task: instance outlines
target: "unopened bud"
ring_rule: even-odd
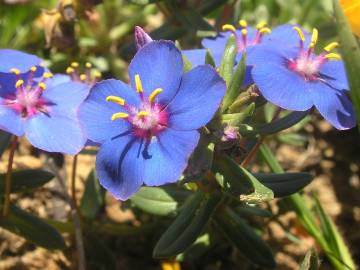
[[[135,38],[135,42],[137,49],[138,50],[145,45],[153,41],[153,40],[141,27],[137,26],[135,26],[135,30],[134,34]]]

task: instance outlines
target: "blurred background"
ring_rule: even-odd
[[[271,27],[288,22],[298,23],[310,30],[314,27],[319,29],[319,48],[336,38],[336,29],[332,12],[331,0],[174,0],[168,1],[132,0],[1,0],[0,5],[0,48],[12,48],[35,54],[45,59],[48,67],[54,72],[63,73],[73,60],[83,64],[89,62],[107,78],[113,77],[127,81],[127,66],[135,51],[133,32],[135,26],[141,26],[155,39],[165,39],[178,40],[182,49],[201,48],[201,37],[212,35],[224,24],[236,22],[240,19],[246,19],[251,26],[264,19]],[[286,171],[308,171],[317,177],[305,190],[305,195],[317,194],[324,208],[336,223],[343,234],[356,263],[360,264],[360,192],[360,141],[356,130],[337,131],[321,118],[314,114],[295,127],[270,138],[268,142]],[[85,232],[85,248],[89,269],[152,269],[175,270],[181,267],[178,263],[154,260],[151,255],[154,245],[172,219],[167,217],[157,218],[132,207],[130,202],[120,203],[107,194],[97,185],[92,172],[95,157],[90,150],[79,156],[76,195],[86,218],[91,218],[92,225]],[[77,269],[77,254],[72,228],[67,222],[70,210],[56,182],[52,181],[36,191],[15,195],[14,200],[18,205],[42,218],[63,221],[53,225],[66,235],[66,249],[62,251],[49,251],[28,242],[12,233],[0,228],[0,269]],[[265,238],[273,251],[278,265],[277,269],[299,269],[299,265],[309,248],[318,246],[297,221],[294,213],[281,208],[276,200],[267,205],[274,215],[253,221],[265,228]],[[212,240],[205,233],[196,248],[177,257],[182,269],[226,270],[239,269],[261,269],[251,265],[234,248],[221,238]],[[44,154],[34,149],[24,141],[19,148],[14,164],[15,168],[42,168],[45,160]],[[69,175],[72,159],[58,155],[56,159],[59,167]],[[100,198],[90,200],[84,194],[85,187],[92,184]],[[321,256],[321,269],[333,269],[325,257]],[[6,158],[2,158],[0,165],[1,172],[6,171]],[[111,226],[98,225],[104,221],[111,221]],[[272,112],[273,108],[268,106],[267,111]]]

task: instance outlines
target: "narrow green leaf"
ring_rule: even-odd
[[[225,208],[227,209],[221,211],[217,211],[215,217],[215,223],[219,226],[217,226],[223,233],[239,250],[247,259],[256,265],[271,268],[275,268],[276,264],[272,253],[269,247],[254,231],[252,227],[248,225],[248,224],[229,208]]]
[[[0,226],[22,237],[35,244],[51,250],[56,249],[61,249],[65,248],[65,243],[62,237],[57,230],[39,218],[13,205],[12,204],[9,215],[5,218],[0,219]]]
[[[280,174],[268,173],[257,173],[253,175],[262,183],[262,184],[271,189],[274,193],[275,197],[279,197],[288,196],[299,191],[307,185],[313,180],[313,175],[306,173],[284,173]]]
[[[252,116],[255,110],[255,103],[253,102],[247,106],[242,112],[237,113],[223,114],[222,117],[222,122],[232,126],[239,126],[247,119]]]
[[[206,51],[205,59],[205,63],[210,65],[214,67],[215,69],[216,67],[215,61],[211,52],[208,48]]]
[[[191,261],[198,258],[203,255],[209,250],[210,246],[210,236],[207,232],[197,238],[193,244],[182,253],[177,256],[175,260],[182,261]]]
[[[89,174],[86,181],[84,193],[81,199],[80,205],[80,209],[83,216],[89,218],[95,218],[99,211],[102,206],[103,206],[104,202],[105,189],[102,188],[97,178],[95,170],[93,169]]]
[[[234,74],[231,79],[230,84],[226,84],[229,86],[225,95],[222,106],[222,111],[225,111],[236,99],[240,93],[242,84],[245,76],[246,68],[246,55],[247,54],[243,53],[240,63],[237,66]],[[232,68],[231,71],[232,73]]]
[[[53,174],[47,171],[41,170],[35,169],[37,170],[25,170],[17,171],[13,172],[12,177],[12,193],[18,193],[27,191],[32,190],[38,188],[42,186],[51,180],[54,176]],[[0,174],[0,197],[4,192],[5,174]]]
[[[350,94],[355,110],[357,118],[359,131],[360,129],[360,70],[360,48],[355,37],[352,32],[349,24],[342,10],[338,0],[333,0],[334,11],[337,23],[337,28],[340,41],[341,47],[340,47],[345,64],[350,87]]]
[[[148,213],[155,215],[163,216],[172,215],[176,214],[179,210],[181,205],[192,192],[186,190],[182,190],[172,186],[163,186],[161,187],[143,187],[136,193],[132,196],[130,200],[135,206]]]
[[[231,35],[227,41],[219,69],[219,74],[223,77],[227,85],[229,88],[232,77],[233,70],[235,62],[235,58],[237,53],[237,48],[236,39],[234,35]]]
[[[319,260],[316,251],[313,249],[312,249],[307,252],[303,261],[300,266],[300,270],[318,270],[319,266]]]
[[[193,243],[198,237],[208,222],[216,208],[219,204],[221,200],[221,196],[218,194],[206,194],[202,191],[198,191],[190,197],[188,199],[184,205],[179,215],[162,236],[156,245],[153,254],[154,258],[165,258],[175,256],[181,253]]]
[[[191,63],[185,55],[186,54],[182,54],[182,57],[184,65],[183,68],[184,72],[187,72],[191,70],[192,69],[192,65]]]

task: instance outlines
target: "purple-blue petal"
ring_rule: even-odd
[[[2,104],[4,102],[2,98],[0,98],[0,129],[8,132],[14,134],[12,135],[21,136],[24,134],[24,124],[23,120],[19,114],[10,108]]]
[[[74,155],[81,151],[86,142],[86,138],[75,113],[66,112],[53,106],[47,114],[40,113],[26,120],[25,125],[25,134],[30,143],[35,147],[50,152],[57,152],[67,154]]]
[[[72,81],[71,77],[67,75],[63,74],[55,74],[53,77],[46,80],[46,85],[49,87],[54,87],[60,84],[70,82]]]
[[[144,183],[149,186],[157,186],[178,181],[186,167],[190,156],[194,150],[199,140],[199,134],[196,130],[190,131],[177,131],[169,128],[164,131],[148,145],[144,149],[145,166],[144,175]]]
[[[135,75],[139,74],[142,84],[145,96],[149,96],[155,89],[160,88],[163,90],[157,98],[158,102],[165,105],[174,97],[179,87],[183,70],[183,62],[181,52],[176,47],[174,43],[170,41],[154,41],[140,48],[132,60],[129,66],[129,75],[132,88],[135,89]]]
[[[326,61],[321,67],[321,68],[320,72],[324,80],[332,87],[338,90],[349,90],[349,87],[345,68],[344,63],[341,61]]]
[[[15,85],[16,83],[16,76],[13,74],[7,74],[3,73],[2,75],[0,72],[0,97],[5,98],[9,96],[15,95],[16,91]]]
[[[96,158],[96,169],[97,175],[102,186],[106,189],[117,199],[126,200],[140,188],[143,183],[144,165],[144,160],[141,154],[141,150],[143,146],[142,141],[135,138],[135,137],[129,135],[125,135],[117,138],[108,140],[102,144]]]
[[[204,48],[211,49],[209,50],[213,53],[211,54],[218,54],[222,55],[224,51],[228,37],[229,38],[231,34],[231,32],[227,31],[229,32],[220,32],[217,37],[213,38],[204,38],[202,41],[202,45]]]
[[[219,107],[226,90],[226,86],[224,81],[212,67],[208,65],[203,65],[195,68],[187,73],[185,73],[182,79],[179,91],[173,100],[168,106],[168,111],[170,115],[169,120],[169,126],[174,129],[179,130],[190,130],[197,129],[207,124],[212,118]]]
[[[96,84],[91,90],[89,95],[82,105],[80,107],[80,120],[85,130],[85,132],[89,139],[97,143],[102,143],[109,139],[119,135],[130,129],[129,123],[125,120],[119,119],[112,122],[111,118],[114,113],[121,112],[126,112],[125,108],[115,103],[106,101],[106,97],[111,95],[120,97],[124,99],[126,103],[135,106],[139,105],[140,99],[134,90],[124,83],[118,80],[110,79],[112,80],[106,80]]]
[[[348,97],[346,92],[342,91],[338,91],[322,83],[318,82],[313,84],[311,94],[314,104],[317,109],[324,118],[332,125],[336,128],[340,130],[348,129],[353,128],[356,124],[355,114],[351,103]]]
[[[194,49],[190,50],[183,50],[182,52],[190,62],[194,68],[196,66],[205,64],[206,50],[207,49]]]
[[[305,40],[304,44],[306,48],[310,44],[311,38],[311,34],[298,25],[292,24],[284,24],[273,28],[271,33],[264,36],[262,40],[262,44],[266,44],[269,42],[273,42],[275,46],[280,46],[278,47],[287,46],[299,46],[300,42],[300,39],[298,34],[294,29],[295,26],[300,27],[302,30],[304,34]]]
[[[16,68],[22,73],[29,71],[32,66],[38,66],[44,61],[38,57],[34,55],[15,50],[9,49],[0,49],[0,72],[5,73],[9,73],[11,68]]]

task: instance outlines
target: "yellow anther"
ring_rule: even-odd
[[[260,21],[262,22],[259,22],[256,26],[257,29],[261,29],[265,27],[267,24],[265,21]]]
[[[297,26],[294,26],[293,28],[298,34],[302,42],[306,41],[305,40],[305,37],[303,32],[301,28]]]
[[[86,81],[87,77],[85,74],[81,74],[79,77],[81,81]]]
[[[331,42],[331,43],[324,47],[324,49],[326,52],[330,52],[331,51],[340,45],[338,44],[340,43],[335,42]]]
[[[101,78],[102,77],[102,73],[99,71],[95,70],[94,72],[93,70],[93,74],[95,78]]]
[[[117,113],[116,113],[112,115],[111,120],[113,121],[117,119],[124,119],[129,117],[130,116],[126,113],[121,112]]]
[[[247,29],[242,29],[241,32],[242,35],[245,36],[249,33],[248,32]]]
[[[74,68],[70,67],[69,66],[66,70],[66,73],[69,74],[73,73],[75,71]]]
[[[229,24],[225,24],[222,26],[222,30],[225,31],[230,31],[235,32],[236,30],[236,29],[233,25]]]
[[[162,88],[158,88],[156,89],[150,94],[148,98],[149,102],[152,102],[150,103],[154,102],[154,101],[158,94],[159,95],[163,90]]]
[[[19,75],[20,74],[20,70],[15,68],[11,68],[13,69],[10,69],[10,72],[16,74],[14,75]]]
[[[48,78],[52,78],[53,76],[54,75],[50,72],[46,72],[44,73],[43,74],[43,78],[48,79]]]
[[[38,87],[42,89],[43,91],[46,90],[46,84],[44,82],[40,82],[38,85]]]
[[[262,27],[264,28],[259,29],[259,32],[262,34],[267,34],[271,33],[271,29],[267,27]]]
[[[135,76],[135,84],[136,90],[138,93],[142,93],[143,91],[142,83],[141,82],[140,76],[141,75],[137,74]]]
[[[106,96],[106,101],[109,102],[113,102],[118,104],[122,106],[126,105],[125,104],[125,100],[122,98],[115,96],[108,96],[107,98]]]
[[[315,27],[312,32],[311,40],[310,44],[310,48],[314,48],[318,40],[318,31]]]
[[[37,68],[36,66],[32,66],[30,69],[31,72],[36,72]]]
[[[24,84],[24,81],[22,80],[17,80],[15,86],[17,88],[18,88]]]
[[[85,64],[86,69],[87,68],[92,68],[92,64],[88,62]]]
[[[137,114],[138,117],[144,117],[149,115],[149,112],[145,111],[139,111]]]
[[[339,54],[335,53],[329,53],[325,55],[325,58],[329,60],[341,60],[341,56]]]
[[[77,62],[72,62],[70,66],[74,68],[78,68],[79,67],[79,63]]]
[[[242,19],[240,20],[239,21],[239,25],[244,28],[248,27],[247,26],[247,21]]]

